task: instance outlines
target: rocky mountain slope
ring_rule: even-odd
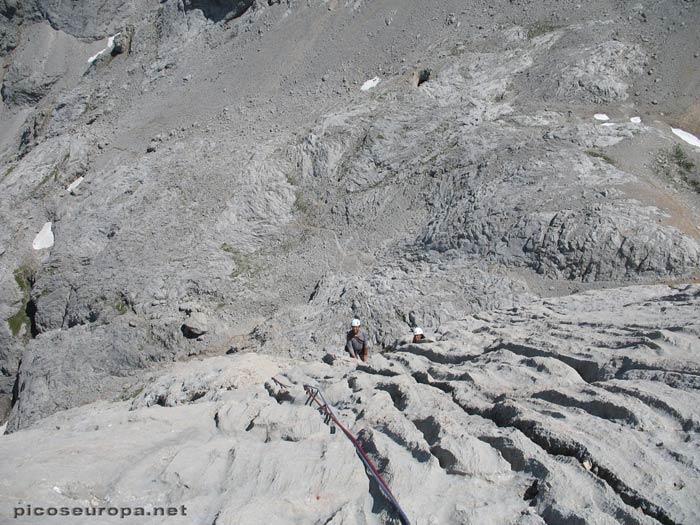
[[[195,0],[79,2],[1,0],[0,7],[1,112],[0,123],[0,309],[0,417],[6,422],[3,506],[18,500],[187,503],[201,523],[373,523],[398,519],[365,475],[351,448],[303,402],[302,383],[321,384],[340,413],[361,437],[416,523],[694,523],[700,511],[692,496],[697,480],[697,282],[700,266],[700,65],[697,1],[621,2],[345,0]],[[341,357],[346,324],[358,315],[373,339],[372,359],[358,366]],[[399,344],[416,324],[440,335],[434,345]],[[89,476],[68,465],[63,446],[94,467]],[[39,468],[58,475],[36,490]],[[258,473],[244,484],[237,481],[243,471]],[[40,449],[42,457],[28,470],[23,467]],[[273,375],[290,390],[281,396]],[[168,437],[154,439],[151,424]],[[29,457],[18,451],[33,443]]]

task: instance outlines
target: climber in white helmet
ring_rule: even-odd
[[[434,343],[435,339],[426,336],[424,330],[418,326],[414,326],[412,329],[412,336],[411,343],[417,344],[430,343]],[[403,344],[408,343],[408,338],[405,338]]]
[[[425,339],[424,331],[419,327],[417,326],[413,328],[413,338],[412,343],[417,343]]]
[[[345,350],[354,358],[359,358],[363,361],[366,361],[368,357],[369,347],[369,341],[365,332],[360,329],[361,324],[359,319],[355,318],[351,322],[351,330],[347,332]]]

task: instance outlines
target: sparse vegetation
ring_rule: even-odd
[[[527,35],[528,39],[533,39],[553,31],[558,28],[550,22],[541,20],[535,23],[528,27],[528,31]]]
[[[675,163],[682,171],[687,172],[692,172],[695,168],[695,164],[689,158],[682,146],[677,144],[673,149],[671,154],[672,158]]]
[[[45,185],[53,176],[55,181],[55,173],[56,168],[54,167],[54,168],[51,172],[44,176],[40,182],[39,182],[34,191],[36,192],[38,190],[44,185]]]
[[[23,296],[19,310],[11,317],[7,321],[13,336],[19,335],[24,325],[26,329],[24,334],[31,335],[31,320],[27,312],[27,307],[30,300],[30,293],[34,282],[36,278],[37,269],[32,261],[27,261],[17,268],[13,273],[16,284],[22,292]]]
[[[304,215],[310,215],[311,211],[311,204],[309,200],[305,196],[303,190],[297,190],[295,194],[295,201],[293,205],[293,210],[298,213]]]
[[[287,173],[286,175],[286,179],[289,184],[293,186],[297,186],[298,185],[298,181],[296,177],[291,173]]]
[[[129,309],[127,304],[122,300],[119,300],[121,301],[117,301],[114,305],[114,309],[118,312],[119,315],[123,315],[126,314]]]
[[[221,246],[221,249],[226,252],[232,254],[237,253],[237,250],[228,244],[227,243],[223,243]]]
[[[23,326],[25,326],[25,332],[29,334],[30,328],[30,320],[26,312],[26,303],[23,303],[22,306],[16,314],[9,318],[7,322],[13,336],[18,336]]]
[[[594,158],[597,158],[602,160],[609,164],[614,165],[614,161],[612,158],[605,154],[593,150],[589,150],[585,152],[590,156]]]
[[[695,162],[691,159],[689,155],[681,145],[678,144],[669,150],[659,150],[656,159],[656,171],[660,176],[664,176],[677,183],[681,183],[691,188],[694,192],[700,193],[700,173]]]
[[[288,254],[295,250],[299,245],[299,239],[295,237],[286,237],[281,243],[278,250],[282,253]]]
[[[16,166],[17,165],[11,165],[11,166],[7,168],[0,178],[0,182],[1,182],[13,172]]]
[[[125,390],[120,397],[121,402],[122,401],[127,401],[132,400],[139,396],[143,391],[144,390],[144,386],[140,386],[132,392]]]
[[[48,174],[46,174],[33,190],[33,193],[35,193],[47,183],[51,180],[55,182],[60,182],[60,174],[66,163],[70,157],[70,152],[67,152],[61,161],[56,163],[52,168]]]
[[[262,269],[261,265],[255,260],[253,254],[246,254],[238,250],[227,243],[223,243],[220,248],[231,257],[235,265],[235,269],[231,274],[232,278],[243,276],[252,277],[260,273]]]
[[[27,264],[21,266],[14,271],[14,277],[17,284],[20,289],[26,294],[28,294],[31,288],[32,283],[35,278],[36,273],[34,269]]]

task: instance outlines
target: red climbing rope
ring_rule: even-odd
[[[343,432],[352,443],[356,449],[361,459],[370,472],[382,492],[395,508],[399,515],[404,525],[410,525],[410,522],[389,487],[365,452],[357,439],[338,419],[335,415],[318,388],[305,384],[304,388],[308,396],[307,403],[310,405],[315,402],[319,406],[319,410],[325,417],[326,424],[332,420]]]

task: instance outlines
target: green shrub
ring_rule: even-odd
[[[686,172],[690,172],[694,170],[695,164],[689,159],[687,154],[681,145],[676,144],[672,151],[671,157],[678,167],[682,170]]]
[[[23,296],[20,308],[14,315],[7,320],[8,325],[14,337],[20,333],[23,324],[26,328],[26,333],[30,334],[31,322],[27,314],[27,306],[29,302],[31,289],[36,278],[36,270],[32,262],[30,261],[24,263],[13,272],[16,283],[22,292]]]
[[[119,315],[123,315],[127,313],[128,309],[129,309],[127,304],[123,301],[118,301],[114,304],[114,308],[118,313]]]
[[[26,327],[26,333],[29,333],[31,324],[30,320],[26,312],[26,302],[23,302],[21,307],[17,313],[8,319],[8,325],[11,331],[13,336],[17,336],[20,332],[23,325]]]
[[[595,150],[589,150],[585,152],[590,156],[594,158],[598,158],[612,165],[614,162],[612,158],[602,153],[594,151]]]
[[[35,277],[35,271],[27,265],[22,265],[13,272],[15,280],[18,286],[25,294],[29,292],[31,288],[33,281]]]

